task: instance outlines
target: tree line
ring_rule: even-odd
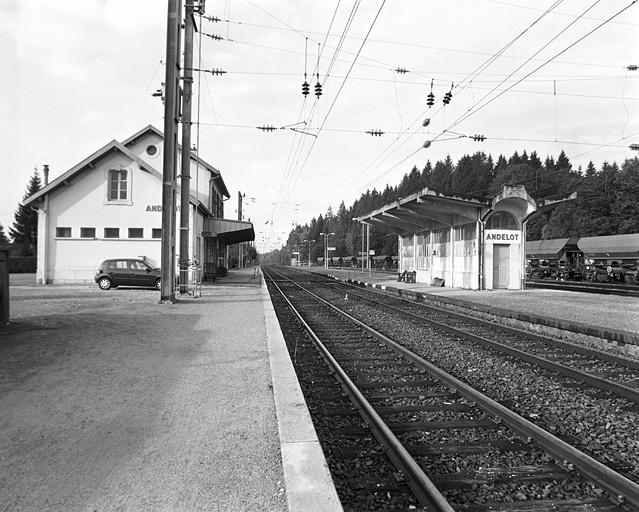
[[[35,256],[37,248],[37,212],[30,207],[24,206],[21,202],[15,211],[13,225],[6,234],[4,226],[0,223],[0,249],[9,249],[11,256]],[[27,188],[22,200],[23,201],[40,190],[43,187],[38,173],[35,170],[28,183]]]
[[[361,252],[361,224],[351,220],[426,188],[448,196],[486,201],[500,192],[504,185],[524,185],[528,193],[538,204],[563,198],[576,191],[577,199],[559,204],[531,218],[527,227],[527,240],[639,233],[639,158],[626,159],[622,164],[604,162],[598,170],[591,161],[585,169],[573,167],[563,150],[556,158],[548,156],[542,161],[536,152],[522,151],[507,158],[501,154],[496,160],[482,152],[462,156],[455,164],[449,156],[433,165],[429,160],[421,171],[416,165],[395,187],[387,185],[383,191],[367,190],[348,208],[341,202],[336,213],[330,208],[303,226],[296,226],[289,234],[286,245],[280,249],[261,256],[262,263],[289,264],[297,251],[306,264],[309,256],[308,240],[314,240],[309,249],[312,262],[323,255],[325,239],[321,233],[332,233],[328,245],[335,248],[331,256],[350,257]],[[397,255],[397,237],[371,226],[370,247],[378,255]]]

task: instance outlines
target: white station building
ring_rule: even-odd
[[[150,125],[121,142],[113,140],[48,184],[48,170],[45,170],[44,187],[23,203],[38,210],[37,283],[44,284],[93,282],[96,269],[104,259],[145,257],[158,267],[161,257],[163,134],[156,128]],[[254,231],[251,222],[224,219],[224,200],[230,197],[220,172],[192,152],[191,165],[189,220],[189,262],[202,267],[204,279],[214,277],[216,266],[227,265],[227,245],[254,240]],[[176,214],[176,246],[179,246],[179,214]],[[179,202],[180,193],[178,185],[177,196]],[[178,156],[178,170],[181,164]]]
[[[526,222],[537,209],[536,203],[527,193],[523,186],[504,186],[501,192],[489,202],[475,201],[441,195],[426,188],[417,193],[355,219],[369,227],[396,234],[399,239],[399,272],[414,272],[416,283],[427,283],[456,288],[475,289],[523,289],[525,285],[525,252]]]

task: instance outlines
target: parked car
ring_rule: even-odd
[[[95,276],[95,281],[102,290],[107,290],[113,287],[123,286],[146,287],[153,287],[160,290],[161,284],[161,270],[152,265],[150,261],[145,259],[131,258],[107,259],[100,264]]]

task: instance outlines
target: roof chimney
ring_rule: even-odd
[[[49,175],[49,166],[48,164],[44,164],[43,167],[43,176],[44,186],[46,186],[48,185]]]

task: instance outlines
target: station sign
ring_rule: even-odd
[[[497,230],[494,229],[490,230],[485,230],[485,241],[488,243],[494,243],[521,244],[521,232],[518,230]]]
[[[336,249],[336,247],[327,247],[327,250],[330,251],[335,251]]]

